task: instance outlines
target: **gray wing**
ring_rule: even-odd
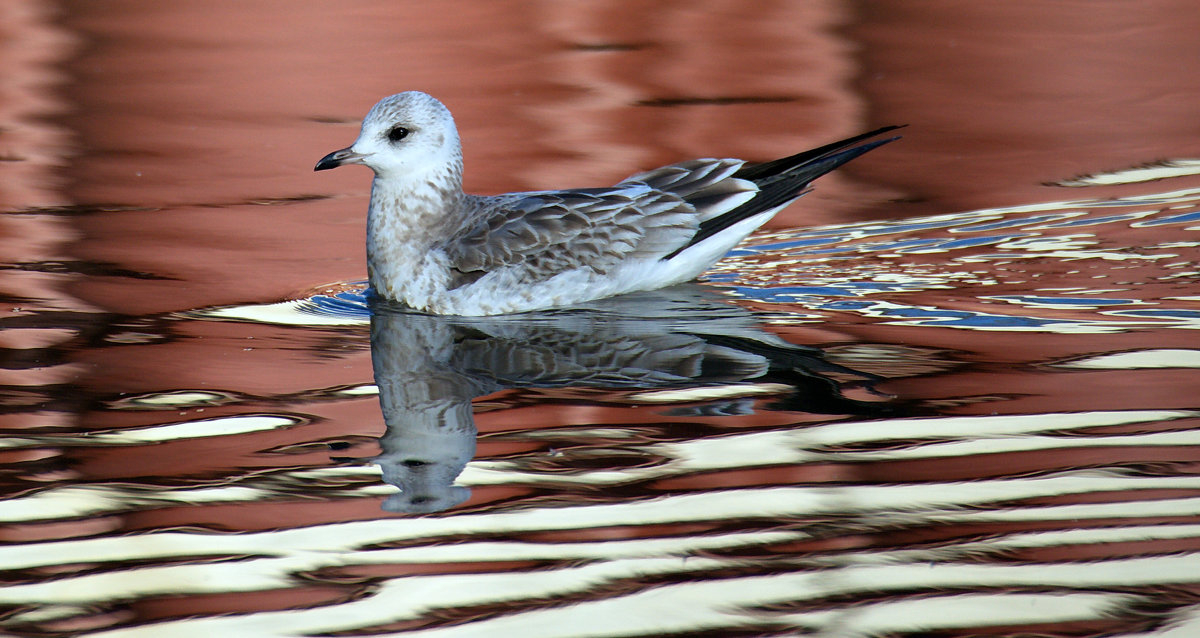
[[[587,267],[601,273],[626,258],[640,254],[665,255],[678,246],[683,245],[697,232],[699,221],[692,206],[681,199],[643,186],[597,190],[584,190],[529,194],[489,209],[472,224],[458,233],[444,247],[453,268],[462,273],[466,283],[490,271],[511,266],[524,267],[528,279],[541,280],[572,268]]]
[[[476,198],[473,219],[443,246],[453,268],[461,274],[458,286],[470,282],[492,270],[512,266],[523,267],[529,279],[540,280],[572,268],[587,267],[601,273],[628,258],[661,258],[686,245],[698,231],[700,223],[735,207],[758,191],[752,182],[729,177],[743,164],[740,160],[692,160],[632,176],[611,188],[566,190]]]
[[[633,175],[619,184],[644,184],[656,190],[670,193],[685,200],[696,209],[701,222],[721,216],[754,197],[759,191],[759,187],[751,181],[734,176],[745,163],[741,159],[713,159],[709,158],[684,161]]]

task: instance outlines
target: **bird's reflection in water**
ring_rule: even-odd
[[[569,309],[495,317],[457,317],[416,314],[381,303],[372,304],[371,337],[374,373],[387,432],[380,440],[382,453],[372,460],[382,468],[383,479],[401,490],[384,501],[385,511],[419,513],[446,510],[468,499],[470,490],[453,482],[474,455],[476,434],[471,400],[508,388],[563,387],[662,389],[765,382],[786,383],[793,391],[778,407],[817,413],[884,414],[892,408],[885,401],[857,401],[844,397],[830,374],[871,382],[874,377],[826,361],[819,349],[791,344],[764,330],[755,315],[724,300],[714,289],[694,283],[655,291],[612,298]]]

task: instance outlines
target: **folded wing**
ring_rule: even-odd
[[[727,212],[754,195],[757,187],[751,182],[729,178],[742,164],[741,160],[706,160],[683,162],[630,177],[613,187],[529,193],[480,199],[476,208],[481,213],[443,245],[453,268],[460,274],[460,286],[498,268],[521,267],[527,281],[538,281],[567,270],[583,267],[602,273],[626,259],[659,259],[686,245],[695,236],[703,222]]]

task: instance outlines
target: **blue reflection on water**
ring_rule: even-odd
[[[738,263],[735,255],[709,280],[732,285],[734,294],[753,300],[830,313],[847,313],[896,321],[901,324],[960,328],[1106,332],[1160,327],[1197,327],[1200,311],[1188,308],[1190,299],[1170,299],[1178,294],[1178,278],[1191,273],[1164,274],[1190,263],[1159,264],[1153,260],[1176,256],[1145,253],[1148,247],[1183,249],[1191,246],[1186,236],[1166,244],[1160,231],[1137,236],[1134,229],[1200,221],[1200,211],[1146,210],[1146,205],[1164,201],[1180,203],[1197,200],[1195,191],[1178,192],[1111,200],[1048,203],[1045,211],[1028,206],[893,222],[873,222],[818,229],[776,232],[771,243],[753,248],[754,259]],[[1115,234],[1064,234],[1059,230],[1120,222],[1125,229]],[[1119,290],[1093,290],[1096,280],[1111,277],[1110,271],[1124,271]],[[1021,232],[954,238],[947,233],[979,232],[1020,227]],[[936,264],[907,256],[957,251]],[[978,309],[980,305],[1006,302],[1006,314]],[[1158,308],[1113,312],[1113,307],[1137,305]],[[988,254],[971,249],[988,245],[995,246]],[[983,294],[997,286],[1009,287],[990,296]],[[1135,210],[1113,212],[1118,205]],[[1092,214],[1091,209],[1103,209],[1106,214]],[[873,298],[854,302],[846,297]],[[811,261],[796,264],[796,256]],[[1027,316],[1033,307],[1040,316]]]
[[[1064,221],[1048,224],[1038,227],[1044,229],[1073,227],[1097,225],[1127,220],[1138,219],[1147,215],[1147,211],[1130,213]]]
[[[860,246],[860,250],[867,252],[876,252],[898,250],[915,246],[926,246],[939,243],[939,240],[927,239],[915,239],[911,240],[906,240],[882,243],[866,244]]]
[[[1036,215],[1030,217],[1010,219],[977,225],[951,229],[951,232],[960,233],[987,231],[1034,224],[1047,221],[1054,221],[1079,215],[1077,213],[1057,213],[1059,214]]]
[[[926,252],[956,249],[985,245],[992,245],[1013,239],[1035,236],[1037,235],[1033,233],[1016,233],[1012,234],[978,237],[938,242],[931,246],[919,249],[910,248],[899,252]]]
[[[1145,317],[1154,318],[1169,318],[1192,319],[1200,319],[1200,311],[1179,309],[1164,308],[1162,309],[1128,310],[1120,311],[1113,311],[1105,314],[1117,316]]]
[[[326,315],[354,318],[369,318],[370,314],[367,300],[366,289],[364,288],[360,291],[344,291],[331,295],[316,295],[306,299],[309,303],[300,307],[300,311],[311,314]]]
[[[1020,328],[1037,327],[1070,322],[1065,320],[1034,317],[984,313],[973,311],[898,305],[880,302],[862,301],[835,301],[819,305],[822,310],[855,311],[871,316],[902,319],[909,325],[990,328]]]
[[[1186,213],[1161,217],[1131,224],[1134,227],[1150,227],[1171,224],[1188,223],[1186,222],[1200,221],[1200,212]]]
[[[1137,300],[1084,297],[1057,297],[1026,295],[1000,295],[987,298],[1026,304],[1049,305],[1070,305],[1084,307],[1097,307],[1109,305],[1120,305],[1141,303]]]
[[[889,224],[876,227],[868,227],[857,230],[861,235],[866,236],[903,232],[910,232],[920,230],[924,230],[937,229],[957,226],[963,223],[964,219],[954,218],[948,218],[931,221],[921,222],[917,221]]]
[[[825,245],[845,240],[848,237],[841,235],[827,238],[801,238],[788,241],[763,244],[754,246],[753,250],[757,252],[768,251],[782,251],[788,249],[818,245]]]

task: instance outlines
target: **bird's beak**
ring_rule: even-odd
[[[330,169],[349,164],[363,164],[367,155],[354,152],[348,147],[330,153],[321,159],[315,166],[314,171],[318,171]]]

